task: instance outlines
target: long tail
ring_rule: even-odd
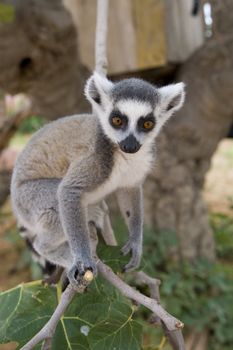
[[[56,266],[41,256],[35,249],[33,245],[33,240],[32,238],[28,238],[32,236],[29,231],[28,229],[23,226],[19,226],[18,230],[19,230],[20,235],[25,239],[26,246],[27,246],[31,253],[32,259],[40,265],[43,273],[45,275],[49,275],[53,274],[56,268]]]

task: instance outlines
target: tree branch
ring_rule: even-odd
[[[27,96],[22,94],[18,94],[13,96],[9,95],[5,95],[5,109],[4,116],[0,114],[0,136],[1,134],[0,143],[0,151],[5,148],[10,139],[17,129],[22,121],[29,116],[31,109],[31,102]]]
[[[99,273],[115,287],[120,290],[121,293],[128,298],[134,300],[138,303],[146,307],[159,317],[168,337],[172,334],[177,338],[177,332],[183,327],[183,323],[165,311],[158,301],[144,295],[131,287],[121,279],[106,265],[99,259],[97,263]],[[44,342],[41,350],[48,350],[51,346],[52,338],[55,332],[58,322],[66,310],[76,293],[83,293],[86,287],[91,281],[90,270],[84,276],[78,289],[74,289],[70,284],[62,294],[56,309],[50,319],[40,331],[26,344],[20,350],[30,350],[43,340]],[[178,347],[174,347],[174,349],[185,350],[184,346],[180,346]],[[88,273],[87,279],[84,277]],[[177,339],[182,342],[183,339]],[[145,273],[143,277],[145,278]]]
[[[30,350],[34,347],[39,343],[43,341],[42,350],[46,350],[50,349],[52,339],[56,329],[58,323],[60,319],[66,310],[76,293],[83,293],[87,286],[92,280],[93,276],[92,272],[87,271],[83,277],[78,288],[75,288],[70,285],[66,288],[66,290],[62,293],[61,298],[53,314],[50,319],[40,331],[26,344],[20,350]]]
[[[160,298],[159,287],[161,283],[161,282],[159,279],[153,278],[149,276],[145,273],[142,271],[138,271],[140,272],[135,272],[134,274],[136,278],[138,283],[143,284],[147,284],[150,290],[150,297],[153,299],[157,300],[158,303],[160,303]]]
[[[48,322],[45,325],[30,341],[21,348],[21,350],[30,350],[34,347],[39,343],[43,341],[46,341],[43,345],[42,349],[49,349],[44,346],[46,346],[51,344],[51,340],[55,332],[58,323],[61,317],[64,313],[68,306],[72,300],[76,293],[75,289],[69,285],[66,290],[62,293],[60,301],[52,316]]]
[[[153,313],[150,320],[151,323],[161,326],[163,329],[164,333],[168,340],[174,350],[185,350],[185,347],[184,340],[181,328],[172,331],[167,328],[167,326],[160,318],[156,313]],[[159,287],[161,283],[162,282],[158,279],[152,278],[140,270],[139,272],[135,272],[134,274],[136,278],[136,283],[149,285],[148,286],[150,290],[150,296],[151,298],[156,300],[160,305],[160,296]]]
[[[157,301],[142,294],[136,290],[131,287],[117,276],[111,269],[111,268],[106,265],[101,261],[99,260],[97,264],[98,270],[103,276],[105,278],[114,286],[119,289],[122,294],[128,298],[134,300],[149,309],[158,316],[170,331],[174,331],[178,329],[183,328],[183,323],[165,311],[161,305]]]

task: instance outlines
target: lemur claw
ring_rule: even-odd
[[[132,255],[132,256],[130,260],[123,268],[123,272],[126,272],[132,270],[136,268],[140,265],[141,257],[141,244],[135,243],[137,242],[132,242],[132,240],[129,240],[123,247],[120,251],[124,254],[122,255],[127,255],[130,251]]]
[[[131,243],[129,240],[121,249],[121,251],[124,256],[128,254],[131,250]]]
[[[76,288],[80,287],[81,284],[84,284],[83,277],[84,276],[86,271],[88,270],[93,272],[94,276],[95,275],[97,274],[97,270],[96,266],[94,262],[90,262],[89,264],[84,264],[83,262],[79,261],[75,263],[68,272],[67,276],[70,283],[74,288]]]

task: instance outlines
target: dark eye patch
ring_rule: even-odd
[[[110,113],[109,120],[110,125],[115,129],[125,130],[127,128],[128,122],[128,117],[120,112],[120,111],[116,109],[114,110]],[[120,126],[118,126],[114,125],[112,120],[113,120],[114,117],[117,117],[121,119],[122,123]]]
[[[155,125],[155,117],[154,117],[153,113],[151,113],[143,117],[140,117],[140,118],[137,123],[137,128],[138,132],[146,132],[146,133],[151,131],[151,129],[152,131]],[[144,126],[145,122],[148,122],[146,121],[152,122],[154,125],[153,127],[149,129],[146,129]]]

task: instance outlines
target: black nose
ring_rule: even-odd
[[[135,153],[139,150],[141,146],[140,144],[134,136],[135,135],[130,134],[129,136],[122,141],[121,141],[119,145],[120,145],[121,150],[126,153]]]

